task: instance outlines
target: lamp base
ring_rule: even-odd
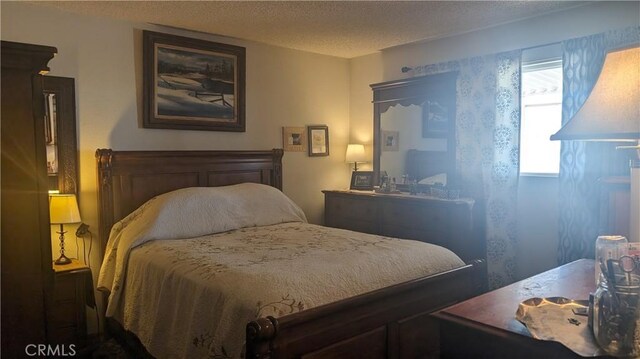
[[[57,265],[64,265],[71,264],[72,260],[67,257],[63,254],[61,254],[61,256],[57,259],[56,259],[54,263]]]

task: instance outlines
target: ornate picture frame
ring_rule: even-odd
[[[284,151],[297,152],[305,152],[307,149],[307,145],[306,132],[305,127],[283,127],[283,147]]]
[[[143,128],[245,132],[245,48],[237,46],[148,31],[143,31]]]

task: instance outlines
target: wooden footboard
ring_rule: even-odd
[[[460,268],[435,275],[396,285],[333,303],[292,314],[276,319],[272,317],[262,318],[248,323],[246,328],[247,358],[314,358],[337,357],[394,358],[438,357],[438,328],[429,313],[479,294],[484,290],[486,267],[485,261],[479,260]]]

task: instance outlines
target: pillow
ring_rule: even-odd
[[[142,213],[135,216],[135,220],[144,222],[145,236],[151,239],[172,239],[189,238],[247,227],[270,225],[285,222],[306,222],[306,218],[303,212],[298,206],[279,190],[270,186],[253,183],[242,184],[220,187],[196,187],[180,189],[160,195],[149,201],[141,207]],[[126,217],[123,222],[127,221]]]

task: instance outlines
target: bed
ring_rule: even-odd
[[[478,294],[482,287],[484,262],[476,260],[461,264],[427,275],[410,274],[408,279],[386,284],[379,288],[363,286],[352,295],[343,293],[336,301],[327,297],[308,295],[305,300],[281,296],[287,310],[273,306],[272,310],[257,311],[250,319],[233,313],[224,318],[236,331],[244,331],[243,350],[206,343],[209,357],[237,357],[240,353],[248,358],[397,357],[418,357],[437,356],[438,330],[428,313]],[[103,252],[113,252],[106,246],[109,233],[124,218],[138,217],[135,210],[153,198],[167,198],[176,193],[189,193],[207,187],[236,188],[243,188],[239,192],[246,192],[256,188],[264,192],[266,186],[274,187],[265,201],[281,201],[273,189],[282,190],[282,150],[260,151],[116,151],[101,149],[96,152],[99,186],[98,191],[100,230]],[[245,227],[213,234],[214,238],[195,236],[188,242],[190,247],[196,246],[195,253],[203,253],[205,247],[218,252],[222,249],[235,248],[220,258],[241,266],[242,259],[231,256],[232,251],[239,256],[260,248],[265,233],[258,231],[278,231],[276,243],[287,242],[304,249],[297,252],[295,261],[286,262],[294,268],[313,258],[323,258],[325,262],[335,259],[334,267],[342,268],[345,242],[355,243],[360,248],[375,242],[376,250],[389,250],[390,245],[407,247],[406,253],[417,253],[412,242],[361,234],[307,224],[293,206],[282,223],[274,223],[249,216],[241,221],[251,222]],[[133,279],[122,282],[125,293],[122,300],[135,304],[137,300],[125,298],[149,280],[144,274],[154,268],[164,253],[182,251],[186,241],[157,240],[144,243],[131,251],[123,270]],[[123,328],[133,328],[116,308],[108,308],[107,330],[115,336],[134,344],[140,352],[149,354],[138,342],[149,342],[149,334],[143,333],[146,324],[130,332]],[[241,280],[254,294],[253,303],[260,303],[275,285],[267,267],[251,266],[254,275]],[[183,254],[168,258],[176,263],[176,269],[166,270],[174,277],[187,263],[198,263],[197,254]],[[196,311],[195,318],[204,318],[209,312],[201,307],[177,305],[173,312]],[[255,239],[247,247],[238,246],[238,231]],[[308,231],[316,242],[300,244],[299,231]],[[345,286],[337,281],[325,284],[326,288],[358,287],[352,282]],[[201,344],[211,338],[188,336],[187,341],[193,344]],[[180,303],[191,298],[178,290],[174,302]],[[153,289],[137,291],[137,296],[153,297]],[[326,249],[321,240],[335,236],[342,239],[327,244]],[[425,256],[438,250],[431,247],[421,247]],[[364,275],[376,271],[360,263]],[[171,232],[173,227],[160,227],[160,233]],[[165,307],[155,307],[163,310],[161,318],[169,318]],[[148,268],[137,270],[144,275],[135,276],[135,268]],[[170,332],[172,328],[160,328],[159,332]],[[198,198],[205,196],[198,192],[191,197]],[[307,310],[306,302],[316,300]],[[203,193],[219,193],[216,188]],[[174,218],[178,212],[172,212],[168,218]],[[213,321],[209,324],[214,327],[220,324]],[[112,286],[112,299],[117,291]],[[153,325],[162,326],[163,319]],[[241,183],[256,183],[252,187]],[[282,201],[282,208],[290,206]],[[188,222],[193,216],[183,219]]]

